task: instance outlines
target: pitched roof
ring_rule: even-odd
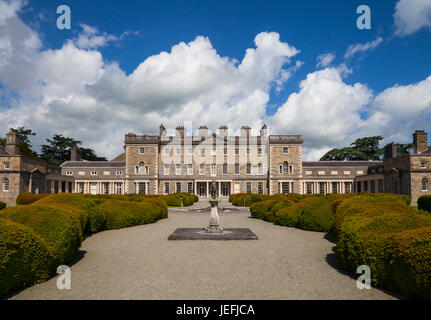
[[[123,153],[119,155],[110,161],[117,161],[124,162],[126,161],[126,157],[125,153]]]
[[[127,164],[123,161],[67,161],[60,166],[62,167],[72,167],[91,168],[125,168]]]

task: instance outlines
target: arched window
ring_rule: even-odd
[[[138,167],[137,165],[135,168],[136,168],[135,171],[136,169],[136,174],[148,174],[149,172],[149,168],[147,164],[146,166],[144,162],[140,162]]]
[[[10,185],[9,180],[8,178],[4,178],[3,181],[3,191],[9,191]]]
[[[289,162],[285,161],[283,163],[283,174],[288,174],[288,163]]]
[[[422,191],[428,191],[429,189],[429,182],[428,178],[424,177],[422,180]]]

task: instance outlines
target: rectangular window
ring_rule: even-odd
[[[289,174],[292,174],[293,172],[293,166],[291,165],[289,165]]]
[[[145,149],[146,148],[142,147],[140,148],[139,149],[139,154],[144,154],[145,153]]]
[[[235,148],[235,155],[239,155],[239,148]]]
[[[225,162],[223,165],[223,174],[227,174],[227,165]]]
[[[383,180],[378,180],[378,191],[379,193],[383,193]]]
[[[9,169],[10,167],[10,161],[5,161],[4,164],[4,169]]]
[[[169,182],[165,182],[164,185],[164,194],[167,194],[165,195],[169,194],[170,190],[169,189]]]
[[[216,174],[216,164],[211,164],[211,169],[210,173],[211,171],[211,176],[215,176]]]
[[[251,182],[246,182],[246,193],[251,193]]]
[[[170,165],[168,164],[164,164],[164,175],[169,175],[170,173]]]
[[[375,193],[375,180],[371,180],[370,183],[370,189],[371,193]]]
[[[187,189],[188,193],[193,194],[193,182],[188,182],[187,187]]]
[[[319,185],[319,192],[320,194],[324,194],[325,192],[325,184],[324,182],[320,182]]]
[[[211,151],[211,155],[214,156],[216,155],[216,149],[212,149]]]
[[[201,156],[205,156],[205,149],[203,148],[201,148],[200,151]]]
[[[262,148],[258,148],[258,155],[262,155]]]
[[[251,174],[251,165],[249,162],[246,166],[246,174]]]
[[[97,171],[91,171],[91,175],[94,176],[98,175]]]
[[[192,164],[188,164],[187,167],[187,174],[189,175],[193,175],[193,166]]]
[[[248,156],[249,154],[250,156],[250,148],[247,148],[246,152]]]
[[[164,154],[166,155],[170,155],[170,149],[166,147],[164,149]]]
[[[312,187],[313,183],[311,182],[307,182],[306,185],[306,193],[308,194],[312,194]]]
[[[192,148],[188,148],[187,150],[187,154],[190,156],[194,155],[193,154],[193,149]]]
[[[105,183],[103,183],[103,189],[104,187],[103,191],[104,189],[104,194],[109,194],[109,182]]]
[[[227,152],[227,148],[224,148],[224,155],[225,155],[229,154]]]
[[[283,147],[282,152],[283,150],[283,154],[288,154],[288,147]]]
[[[176,156],[177,155],[181,155],[181,149],[177,148],[175,151]]]
[[[85,186],[85,184],[81,182],[79,182],[78,185],[78,193],[84,194]]]
[[[141,194],[147,194],[147,182],[139,182],[138,185],[138,193]]]
[[[68,176],[72,176],[73,174],[73,172],[71,171],[66,171],[66,175]]]
[[[200,175],[204,175],[204,168],[205,170],[204,164],[200,164],[199,169],[199,173]]]
[[[290,192],[289,187],[290,183],[289,185],[289,182],[282,182],[281,185],[281,189],[283,190],[281,190],[283,194],[286,194]]]
[[[258,194],[263,194],[263,182],[258,182]]]
[[[351,187],[351,183],[349,182],[345,182],[345,193],[350,193],[352,192]]]
[[[181,169],[181,164],[176,164],[176,169],[175,171],[176,175],[181,175],[182,173],[182,169],[181,171],[182,167]]]
[[[338,186],[337,188],[338,183],[336,182],[332,182],[332,193],[338,193]]]
[[[121,175],[124,173],[121,171],[116,171],[116,175]]]
[[[234,172],[235,174],[239,174],[240,172],[240,168],[238,163],[235,163],[234,168],[235,166]]]
[[[122,183],[115,183],[115,186],[116,194],[122,194]]]
[[[176,193],[181,193],[182,188],[181,187],[181,182],[176,182]]]
[[[427,168],[427,162],[423,161],[421,163],[421,168]]]
[[[263,168],[262,163],[259,163],[258,166],[258,174],[261,175],[263,174]]]

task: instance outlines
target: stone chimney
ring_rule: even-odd
[[[200,126],[199,129],[199,136],[204,137],[206,137],[208,134],[208,127],[206,126]]]
[[[166,129],[161,123],[160,128],[160,137],[165,136],[166,134]]]
[[[71,153],[71,161],[81,161],[82,159],[81,151],[79,147],[75,146],[76,147],[72,147],[70,151]]]
[[[384,153],[384,158],[388,159],[391,158],[396,158],[397,156],[397,147],[395,143],[393,142],[388,144],[387,144],[384,149],[385,155]]]
[[[414,134],[413,132],[413,139],[414,153],[417,154],[421,153],[427,149],[428,147],[427,134],[428,133],[423,130],[416,130]]]
[[[267,126],[268,125],[264,124],[261,129],[260,132],[261,137],[267,137],[268,135],[268,131]]]
[[[242,127],[241,128],[241,136],[249,136],[250,134],[251,128],[248,126],[244,126]]]
[[[176,136],[179,137],[184,137],[185,135],[185,128],[182,126],[177,126],[176,131]]]
[[[19,155],[20,153],[19,143],[20,143],[19,139],[16,133],[11,131],[10,132],[6,134],[6,151],[11,155]]]
[[[224,136],[224,137],[228,136],[228,127],[226,126],[220,126],[219,130],[219,134],[220,136]]]

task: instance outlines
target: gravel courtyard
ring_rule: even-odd
[[[169,209],[169,218],[153,224],[112,231],[105,231],[88,237],[83,243],[76,262],[72,266],[71,290],[58,290],[56,284],[57,278],[26,289],[10,297],[12,299],[397,299],[394,295],[377,289],[359,290],[356,286],[356,280],[337,269],[333,249],[335,245],[324,233],[310,232],[278,226],[259,220],[251,219],[247,211],[221,213],[221,223],[223,227],[233,227],[250,228],[260,240],[217,241],[205,240],[167,241],[168,236],[177,228],[192,227],[205,227],[209,219],[209,212],[199,212],[180,209]],[[207,202],[200,202],[193,207],[207,206]],[[222,205],[229,206],[225,201]]]

